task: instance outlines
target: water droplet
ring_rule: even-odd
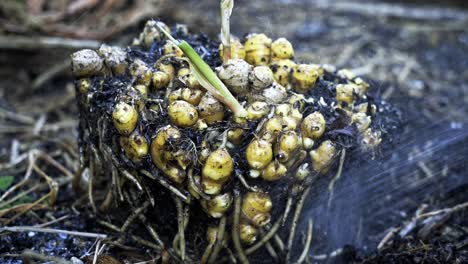
[[[71,260],[73,264],[83,264],[83,261],[75,257],[72,257]]]
[[[451,129],[461,129],[463,128],[463,124],[460,122],[451,122],[450,125]]]
[[[34,237],[36,234],[36,232],[31,231],[29,232],[28,233],[28,237]]]
[[[48,242],[47,240],[46,247],[44,247],[44,250],[48,252],[50,252],[54,250],[57,244],[57,241],[55,240],[49,240]]]

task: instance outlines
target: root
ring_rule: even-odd
[[[202,256],[200,263],[202,264],[206,264],[208,262],[208,258],[209,258],[211,254],[213,249],[214,243],[209,243],[206,248]]]
[[[108,189],[104,200],[99,207],[99,211],[102,212],[107,212],[109,209],[111,205],[114,200],[113,186],[109,187]]]
[[[305,200],[307,197],[311,187],[307,187],[303,192],[301,197],[298,202],[294,215],[290,230],[288,239],[286,252],[285,263],[289,263],[289,261],[293,244],[296,230],[300,215],[302,211],[304,204]]]
[[[236,172],[236,177],[240,180],[241,184],[248,190],[252,192],[258,192],[259,190],[258,188],[250,186],[246,180],[241,174],[237,173]]]
[[[97,213],[97,210],[93,195],[93,184],[95,173],[95,162],[93,158],[91,158],[90,164],[88,172],[89,173],[88,186],[88,196],[90,204],[92,209],[95,214]]]
[[[329,192],[330,192],[327,206],[328,208],[332,205],[331,204],[333,198],[334,190],[334,186],[337,181],[341,178],[342,172],[343,167],[346,155],[346,149],[343,148],[341,152],[339,163],[338,171],[337,172],[331,181],[328,187]]]
[[[293,197],[291,194],[288,198],[285,209],[282,221],[282,226],[284,226],[288,217],[290,211],[292,207]]]
[[[193,177],[193,168],[189,168],[187,173],[188,179],[190,183],[194,188],[193,188],[196,193],[202,198],[206,200],[208,200],[211,198],[203,192],[202,191],[199,186],[195,181]]]
[[[118,172],[116,167],[114,166],[111,167],[112,180],[112,184],[117,191],[117,194],[119,194],[114,196],[119,198],[121,202],[125,200],[124,199],[122,191],[120,182],[120,178],[118,176]]]
[[[208,263],[216,263],[216,262],[218,255],[224,244],[224,238],[226,223],[226,218],[225,216],[220,219],[220,220],[217,232],[216,242],[215,243],[211,254],[209,259]]]
[[[182,202],[179,198],[175,197],[174,197],[176,205],[177,211],[178,232],[174,239],[174,243],[179,242],[180,258],[181,256],[182,261],[185,261],[186,250],[185,233],[185,223],[184,210]],[[177,248],[176,245],[173,245],[174,249]]]
[[[149,172],[150,171],[144,170],[140,170],[140,174],[141,173],[151,179],[158,181],[162,186],[166,188],[180,198],[186,203],[189,204],[189,200],[187,196],[184,194],[178,189],[172,185],[164,179],[158,175],[154,175]]]
[[[265,245],[265,247],[270,255],[274,260],[278,260],[278,255],[277,255],[275,250],[272,246],[270,242],[267,242]]]
[[[275,243],[276,241],[276,246],[282,251],[284,251],[284,243],[278,234],[275,234],[274,237]]]
[[[150,235],[158,245],[162,248],[166,247],[165,246],[163,242],[160,238],[158,234],[154,228],[148,223],[146,218],[145,216],[140,214],[139,217],[139,218],[142,223],[146,228],[148,231]]]
[[[121,234],[122,233],[125,233],[129,228],[132,223],[136,220],[138,216],[146,210],[150,204],[149,201],[146,201],[141,207],[134,210],[132,214],[129,216],[120,229]]]
[[[246,256],[243,248],[241,244],[240,237],[239,220],[240,222],[241,198],[240,194],[237,190],[235,193],[234,210],[233,219],[232,234],[233,242],[239,261],[243,264],[245,264],[250,263],[249,262]]]
[[[143,189],[140,183],[135,176],[134,176],[126,170],[121,170],[121,174],[127,179],[131,181],[141,192]]]
[[[281,225],[282,219],[278,219],[280,220],[277,220],[271,229],[263,236],[261,240],[254,245],[247,249],[245,251],[246,254],[249,255],[253,253],[260,248],[266,244],[276,233],[279,229]]]
[[[302,252],[297,262],[295,262],[299,264],[303,262],[304,262],[309,252],[310,247],[313,233],[313,220],[311,219],[309,219],[308,224],[307,235],[306,240],[303,251]]]

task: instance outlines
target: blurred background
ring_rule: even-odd
[[[468,260],[468,229],[466,208],[468,199],[468,33],[468,2],[463,0],[439,1],[378,1],[276,0],[236,0],[231,21],[231,32],[240,37],[250,32],[264,32],[272,38],[285,37],[293,43],[298,61],[335,65],[339,68],[347,68],[371,81],[375,94],[402,109],[404,126],[391,145],[373,160],[358,163],[346,162],[342,177],[336,182],[332,194],[327,182],[316,186],[308,204],[307,216],[314,218],[314,236],[309,261],[335,263],[339,260],[375,263],[398,259],[409,263],[445,259],[451,263]],[[28,167],[23,154],[33,149],[67,152],[68,157],[62,162],[71,172],[77,169],[76,127],[78,118],[75,103],[69,56],[73,51],[84,48],[97,48],[103,43],[127,46],[140,31],[148,18],[160,19],[171,26],[179,23],[186,24],[192,33],[202,32],[217,40],[219,32],[219,2],[212,0],[2,0],[0,6],[0,176],[23,174]],[[15,245],[15,239],[0,244],[0,258],[21,253],[29,244]],[[69,194],[58,197],[58,206],[66,206],[71,198]],[[66,180],[61,188],[68,190]],[[84,224],[78,220],[70,225]],[[44,253],[46,248],[36,250]]]

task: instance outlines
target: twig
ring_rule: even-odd
[[[0,116],[1,118],[5,118],[21,123],[28,125],[32,125],[36,122],[35,121],[32,117],[25,115],[9,111],[0,107]]]
[[[57,182],[54,180],[42,170],[35,164],[33,164],[33,168],[35,172],[45,179],[47,183],[49,186],[50,191],[49,192],[49,204],[53,206],[55,204],[59,187]]]
[[[60,264],[72,264],[72,262],[64,259],[53,256],[47,256],[36,252],[31,250],[24,250],[21,254],[22,257],[25,263],[31,263],[30,259],[36,259],[44,262],[50,262]]]
[[[92,264],[96,264],[98,256],[99,249],[101,242],[101,240],[97,240],[97,243],[95,248],[95,252],[93,257],[93,261]]]
[[[100,220],[98,220],[97,223],[105,227],[106,227],[111,230],[116,232],[120,232],[120,228],[115,225],[112,224],[106,221]]]
[[[66,70],[70,67],[70,59],[67,59],[49,68],[45,71],[40,74],[39,76],[34,79],[31,85],[31,89],[34,91],[41,87],[45,83]]]
[[[96,0],[77,0],[79,1],[74,1],[67,7],[66,14],[69,15],[73,15],[90,9],[96,6],[100,1]]]
[[[453,210],[452,212],[448,212],[434,216],[430,217],[423,226],[418,232],[417,234],[418,238],[423,239],[421,240],[426,240],[431,233],[433,231],[437,229],[442,226],[445,222],[449,220],[452,215]]]
[[[462,203],[450,208],[447,208],[430,212],[419,215],[418,218],[423,218],[433,216],[444,213],[454,213],[464,209],[468,208],[468,202],[463,202],[465,203]]]
[[[360,39],[355,41],[351,44],[346,46],[339,56],[336,60],[335,64],[340,67],[344,66],[349,60],[349,59],[353,57],[353,55],[366,45],[369,41],[367,38],[362,38]]]
[[[10,160],[9,158],[10,163],[15,163],[13,162],[19,158],[19,152],[20,144],[18,140],[17,139],[13,139],[11,144],[10,151]]]
[[[36,227],[40,227],[40,228],[54,224],[67,219],[71,216],[67,215],[64,215],[64,216],[58,218],[51,221],[47,222],[37,225],[33,226]]]
[[[35,132],[44,132],[51,131],[55,132],[62,129],[72,129],[76,128],[77,124],[76,120],[64,120],[66,121],[61,121],[56,123],[50,124],[46,124],[40,128],[40,130]],[[27,133],[31,134],[33,129],[33,127],[29,126],[7,126],[3,125],[1,126],[0,127],[0,133],[8,134],[13,133]]]
[[[10,169],[16,166],[21,163],[28,157],[28,153],[24,153],[20,155],[16,158],[16,159],[9,162],[4,163],[0,163],[0,170],[3,170]]]
[[[73,49],[86,49],[84,48],[96,49],[100,47],[100,42],[92,40],[82,40],[72,39],[53,37],[34,37],[12,36],[0,36],[0,49],[10,49],[31,50],[52,49],[60,48]]]
[[[0,208],[4,208],[9,205],[13,203],[23,197],[33,192],[34,191],[40,191],[49,186],[49,184],[47,183],[40,183],[42,184],[37,184],[25,191],[20,193],[8,200],[4,202],[0,203]],[[58,178],[57,181],[59,187],[60,187],[67,184],[72,180],[68,178]]]
[[[310,256],[312,259],[322,261],[328,259],[334,258],[342,254],[343,250],[342,248],[339,248],[333,251],[328,254],[312,255]]]
[[[413,230],[415,229],[419,220],[419,216],[425,212],[427,210],[428,206],[427,204],[423,204],[419,206],[415,213],[415,214],[410,221],[401,226],[400,230],[398,233],[398,234],[400,237],[404,237],[408,234]]]
[[[97,213],[97,210],[96,205],[94,200],[93,191],[93,181],[95,177],[95,158],[91,158],[89,168],[87,171],[88,173],[88,196],[91,207],[94,213]]]
[[[417,165],[423,172],[428,178],[432,178],[434,174],[433,173],[429,167],[427,166],[425,162],[421,161],[417,162]]]
[[[34,191],[35,191],[41,187],[43,187],[39,185],[35,185],[29,189],[20,193],[12,198],[2,203],[0,203],[0,208],[4,208],[9,205],[13,203],[19,199],[29,194]]]
[[[13,226],[11,227],[0,227],[0,233],[5,231],[12,232],[30,232],[30,231],[34,232],[47,233],[60,234],[60,233],[69,235],[82,237],[97,238],[103,239],[107,238],[107,235],[103,234],[85,232],[73,231],[59,229],[45,228],[30,226]]]
[[[379,4],[371,3],[343,2],[332,2],[325,0],[314,0],[311,4],[318,8],[342,12],[352,12],[370,16],[385,17],[397,17],[407,19],[430,20],[442,21],[447,20],[461,20],[465,21],[468,20],[468,14],[465,12],[450,8],[424,7],[415,7],[407,5],[403,5],[380,3]]]
[[[161,248],[157,245],[140,237],[135,235],[131,235],[131,237],[135,242],[140,243],[140,244],[157,250],[161,250]]]
[[[69,178],[72,179],[74,176],[74,174],[69,170],[49,155],[43,151],[37,150],[39,154],[39,157],[45,160],[55,167],[57,169],[63,173]]]
[[[34,150],[30,150],[28,154],[28,158],[29,164],[26,172],[22,180],[18,183],[8,189],[0,198],[0,202],[1,202],[12,193],[19,188],[25,184],[29,179],[32,173],[33,169],[33,165],[37,158],[36,156],[36,152]]]
[[[390,230],[383,238],[379,243],[377,247],[378,250],[380,251],[394,236],[400,229],[401,228],[398,228],[392,227]]]
[[[35,207],[41,203],[46,199],[49,198],[51,193],[49,193],[45,195],[29,205],[25,206],[27,207],[23,209],[18,213],[3,223],[6,225],[8,225],[19,217],[31,210]]]
[[[409,61],[405,63],[404,67],[399,74],[397,79],[398,83],[404,83],[406,82],[408,77],[411,72],[417,65],[416,61],[414,59],[410,59]]]
[[[46,123],[47,119],[47,115],[44,113],[42,113],[35,123],[33,127],[32,128],[32,133],[34,136],[38,136],[40,133],[40,132]]]
[[[140,237],[135,235],[130,235],[130,238],[136,242],[140,244],[156,250],[159,252],[164,248],[164,244],[163,243],[159,238],[159,237],[154,229],[148,225],[145,217],[141,214],[137,215],[142,223],[143,223],[150,233],[151,236],[156,240],[159,245],[155,244]],[[98,220],[98,223],[116,232],[121,232],[120,228],[108,222],[100,220]],[[177,257],[169,252],[174,259],[178,259]]]

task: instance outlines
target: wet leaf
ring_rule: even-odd
[[[11,186],[14,181],[14,176],[0,176],[0,191],[5,191]]]
[[[335,129],[328,132],[327,134],[333,137],[334,136],[343,135],[352,137],[356,135],[357,131],[355,130],[357,130],[354,126],[350,125],[340,129]]]
[[[34,202],[35,199],[32,197],[27,195],[25,196],[24,196],[20,198],[16,201],[15,200],[15,204],[14,202],[13,205],[17,205],[22,204],[30,203]]]
[[[331,120],[331,124],[330,127],[332,130],[343,129],[349,125],[350,123],[351,125],[351,119],[343,109],[337,108],[336,111],[337,115]]]
[[[26,195],[26,196],[21,197],[17,200],[12,203],[5,206],[0,206],[0,210],[10,209],[10,208],[22,205],[30,204],[30,203],[34,202],[34,198],[30,196]]]

